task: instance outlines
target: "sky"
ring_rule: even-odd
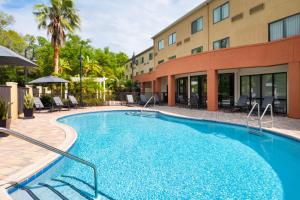
[[[93,47],[100,48],[108,47],[113,51],[117,52],[122,51],[131,56],[133,52],[138,53],[153,45],[151,37],[204,1],[205,0],[75,0],[75,4],[81,19],[81,29],[75,33],[79,35],[84,39],[90,39]],[[32,13],[34,5],[40,3],[49,4],[49,0],[0,0],[0,10],[5,12],[14,16],[16,23],[11,27],[22,34],[26,34],[39,35],[47,37],[46,30],[38,30],[36,22]]]

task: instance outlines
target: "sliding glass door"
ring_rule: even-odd
[[[219,74],[218,91],[219,104],[221,107],[228,106],[232,106],[234,103],[234,73],[227,73],[225,74]]]
[[[186,100],[188,99],[188,78],[186,77],[182,78],[180,78],[176,79],[177,86],[176,97],[176,102],[179,103],[178,101],[179,97]]]
[[[257,75],[241,76],[240,81],[240,95],[244,95],[249,97],[252,106],[256,102],[262,104],[264,97],[271,96],[274,98],[274,110],[281,113],[287,113],[287,73],[274,73],[272,74],[263,74]]]
[[[200,107],[206,107],[207,93],[207,76],[205,75],[201,75],[197,76],[191,76],[190,79],[190,89],[191,95],[194,94],[198,95],[199,99],[199,103]]]

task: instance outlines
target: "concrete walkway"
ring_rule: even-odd
[[[42,168],[46,166],[51,162],[58,157],[58,155],[10,136],[6,137],[0,137],[0,188],[6,188],[15,183],[24,180],[32,175]],[[77,135],[71,127],[57,123],[56,119],[62,116],[79,113],[86,112],[113,110],[136,109],[136,107],[112,106],[107,106],[103,107],[93,107],[82,109],[75,109],[68,111],[55,112],[51,113],[45,112],[35,113],[35,119],[18,119],[12,122],[11,129],[15,130],[29,136],[48,144],[63,150],[66,150],[75,142]],[[245,125],[247,113],[209,112],[205,110],[188,109],[175,107],[160,106],[156,106],[155,109],[170,114],[177,115],[181,115],[194,118],[220,121]],[[276,116],[274,122],[274,127],[269,129],[300,140],[300,120],[292,119],[285,117],[280,117]],[[0,192],[0,199],[2,199],[1,194],[1,189]]]

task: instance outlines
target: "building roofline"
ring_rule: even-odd
[[[148,51],[149,51],[155,47],[153,46],[150,47],[144,50],[136,55],[135,56],[136,58]],[[130,57],[126,63],[131,62],[131,58]]]
[[[193,14],[200,9],[208,4],[212,1],[214,0],[205,0],[205,1],[201,3],[201,4],[197,6],[181,17],[169,25],[153,36],[152,35],[152,39],[153,39],[160,35],[174,26],[188,17]]]

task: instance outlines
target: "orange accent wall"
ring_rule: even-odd
[[[289,64],[288,76],[289,90],[289,117],[300,118],[299,104],[300,100],[299,92],[300,88],[299,80],[300,76],[296,63],[300,63],[300,36],[292,37],[272,42],[256,44],[217,50],[215,51],[204,52],[196,55],[192,55],[168,61],[157,66],[156,70],[153,72],[148,74],[144,74],[134,77],[135,80],[139,82],[146,82],[154,80],[161,77],[198,72],[206,72],[212,70],[237,69],[240,68],[263,67],[284,64]],[[208,102],[209,106],[208,107],[209,110],[215,110],[215,102],[210,102],[211,99],[215,99],[213,94],[210,94]],[[212,76],[208,82],[208,91],[215,87],[215,82]],[[175,97],[175,87],[172,91],[169,84],[169,88],[168,92],[172,92]],[[212,90],[217,92],[217,88]],[[294,85],[290,88],[292,83]]]
[[[218,109],[218,72],[215,70],[208,70],[207,76],[207,80],[209,88],[207,91],[207,109],[210,111],[217,111]]]
[[[173,75],[169,75],[168,78],[168,106],[175,106],[175,76]]]
[[[289,109],[288,113],[289,117],[296,118],[300,118],[300,62],[290,62],[288,66],[288,90],[289,98],[288,96],[289,105]]]

